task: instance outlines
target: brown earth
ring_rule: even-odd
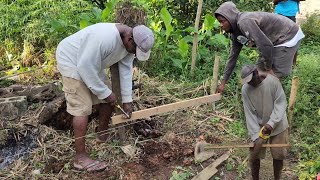
[[[228,130],[230,124],[234,123],[229,120],[237,118],[228,116],[228,120],[214,116],[218,112],[213,112],[211,106],[205,105],[196,107],[182,110],[149,118],[155,122],[154,128],[158,130],[163,136],[156,138],[146,138],[136,133],[131,126],[126,127],[126,139],[120,142],[116,135],[118,130],[114,127],[110,128],[110,136],[114,138],[103,144],[96,144],[94,134],[97,123],[95,120],[91,121],[88,127],[87,148],[93,158],[106,161],[109,166],[105,171],[94,173],[80,172],[73,169],[73,157],[74,155],[72,131],[68,130],[62,131],[58,131],[47,126],[38,125],[32,128],[39,133],[37,140],[39,146],[26,158],[17,160],[11,165],[0,172],[0,180],[3,176],[7,179],[14,177],[28,179],[38,179],[30,173],[38,169],[40,173],[39,179],[126,179],[130,180],[169,179],[173,177],[178,177],[182,180],[190,179],[206,167],[223,154],[226,150],[216,150],[216,155],[201,164],[195,163],[193,155],[194,146],[199,136],[203,136],[208,143],[215,144],[241,144],[246,143],[245,139],[234,136]],[[212,178],[218,178],[226,180],[230,179],[250,179],[248,162],[245,160],[248,154],[248,149],[234,149],[229,159],[218,167],[218,173]],[[162,99],[161,104],[166,104],[173,101],[171,95],[163,96],[158,92],[145,92],[150,95],[145,97],[139,101],[140,105],[148,107],[152,104],[155,106],[160,104],[155,100]],[[272,162],[271,158],[266,158],[262,163],[261,172],[263,179],[272,179]],[[286,164],[284,179],[295,179],[292,170],[296,163],[293,156]],[[121,151],[120,146],[130,144],[140,148],[134,157],[130,157]],[[32,120],[35,113],[30,107],[27,119]],[[154,85],[150,87],[161,87],[161,85]],[[28,121],[24,120],[19,122],[23,124]],[[155,91],[155,88],[150,88],[150,90]],[[158,93],[158,98],[153,97]]]

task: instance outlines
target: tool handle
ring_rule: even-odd
[[[254,145],[252,144],[246,144],[242,145],[226,145],[222,146],[208,145],[205,146],[204,149],[219,149],[234,148],[247,148],[254,147]],[[290,147],[290,145],[288,144],[263,144],[262,147],[270,147],[268,148],[274,147],[272,148],[279,147]]]
[[[116,106],[127,118],[131,118],[130,117],[122,108],[118,103]]]

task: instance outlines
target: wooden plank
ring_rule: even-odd
[[[211,178],[214,174],[218,172],[219,171],[215,168],[218,166],[223,162],[230,156],[230,152],[229,151],[227,152],[221,156],[211,164],[204,169],[194,177],[193,176],[192,180],[207,180]]]
[[[238,148],[247,148],[254,147],[254,145],[252,144],[245,144],[241,145],[225,145],[221,146],[211,145],[205,145],[204,149],[221,149]],[[262,147],[274,148],[277,147],[290,147],[290,145],[288,144],[263,144]]]
[[[117,115],[113,117],[112,118],[112,124],[114,125],[127,122],[131,122],[131,121],[139,119],[148,117],[154,115],[162,114],[167,112],[174,111],[180,109],[189,107],[199,105],[206,103],[217,101],[221,99],[221,95],[219,94],[215,94],[213,95],[209,95],[197,98],[191,99],[169,104],[156,107],[138,111],[132,113],[132,115],[131,119],[123,119],[122,115]]]

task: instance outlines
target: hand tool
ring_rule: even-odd
[[[122,108],[119,104],[116,104],[116,106],[127,118],[131,118],[130,117]]]
[[[201,141],[196,144],[194,152],[195,156],[195,160],[196,159],[203,161],[215,154],[213,150],[211,149],[222,149],[239,148],[250,148],[254,147],[254,144],[252,143],[248,144],[232,145],[218,145],[210,144],[204,141]],[[288,144],[260,144],[262,148],[263,147],[290,147],[290,145]]]

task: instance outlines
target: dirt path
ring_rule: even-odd
[[[299,24],[305,20],[308,14],[310,14],[318,11],[320,14],[320,1],[318,0],[308,0],[300,2],[300,12],[297,16],[297,20],[298,24]]]

